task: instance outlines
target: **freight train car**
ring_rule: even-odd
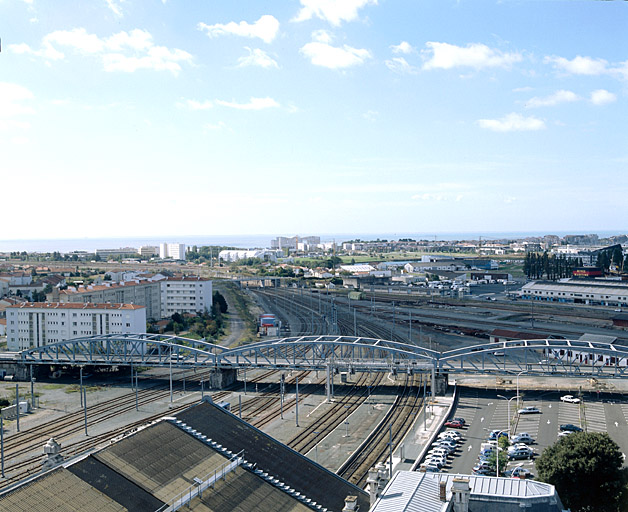
[[[274,314],[263,314],[259,316],[258,334],[261,336],[279,336],[279,332],[281,327],[281,323]]]

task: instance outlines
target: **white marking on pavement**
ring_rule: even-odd
[[[472,445],[469,445],[468,450],[469,451],[471,451],[472,447]]]
[[[484,421],[484,417],[483,416],[480,420],[482,423]]]
[[[618,423],[616,420],[615,425],[617,429],[618,427]]]
[[[551,423],[549,419],[548,418],[547,423],[549,425]]]

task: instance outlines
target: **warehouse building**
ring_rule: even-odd
[[[624,307],[628,305],[628,282],[603,280],[578,280],[560,282],[546,281],[536,281],[525,284],[518,293],[522,299],[533,300],[540,300],[553,302]]]
[[[400,471],[395,474],[379,499],[371,509],[371,512],[468,512],[473,511],[494,512],[517,512],[524,510],[531,512],[561,512],[565,511],[554,485],[530,480],[499,477],[457,475],[442,473],[426,473],[406,471]]]
[[[198,512],[230,512],[234,511],[273,512],[341,511],[349,497],[365,512],[369,507],[369,497],[366,492],[212,403],[202,402],[173,417],[166,417],[94,453],[66,462],[61,459],[60,446],[52,439],[46,446],[47,460],[43,463],[47,471],[0,495],[0,510],[25,511],[44,510],[93,512],[112,511],[150,512],[172,510],[190,510]]]

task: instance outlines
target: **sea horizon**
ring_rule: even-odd
[[[228,246],[244,249],[269,248],[273,239],[282,236],[292,237],[297,235],[248,234],[249,235],[199,235],[148,237],[139,236],[117,237],[25,239],[0,240],[0,253],[11,252],[45,253],[57,251],[63,253],[78,251],[94,252],[98,249],[117,249],[125,247],[156,246],[163,242],[176,243],[184,243],[188,247],[195,246]],[[481,240],[518,239],[554,235],[562,237],[577,234],[596,234],[601,238],[623,234],[626,232],[606,230],[597,232],[591,231],[577,232],[573,231],[487,232],[397,233],[362,233],[348,234],[344,233],[328,234],[298,235],[302,237],[319,235],[322,243],[335,241],[337,243],[358,239],[366,241],[375,240],[397,240],[405,238],[420,240],[452,241],[457,240]]]

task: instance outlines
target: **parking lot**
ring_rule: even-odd
[[[628,454],[628,397],[621,395],[583,393],[583,405],[561,402],[560,396],[567,393],[540,391],[521,391],[519,407],[532,406],[539,408],[540,413],[520,415],[516,414],[516,399],[510,400],[511,434],[526,432],[537,442],[531,446],[538,457],[546,447],[558,441],[559,425],[569,423],[578,426],[589,432],[608,432],[612,439],[617,443],[624,454]],[[508,430],[509,399],[515,396],[514,392],[497,393],[492,390],[461,388],[458,404],[452,416],[465,418],[467,425],[461,431],[463,438],[450,462],[442,471],[453,473],[471,474],[473,467],[476,463],[481,446],[487,439],[491,430]],[[536,474],[533,461],[522,460],[509,463],[508,470],[521,465]]]

